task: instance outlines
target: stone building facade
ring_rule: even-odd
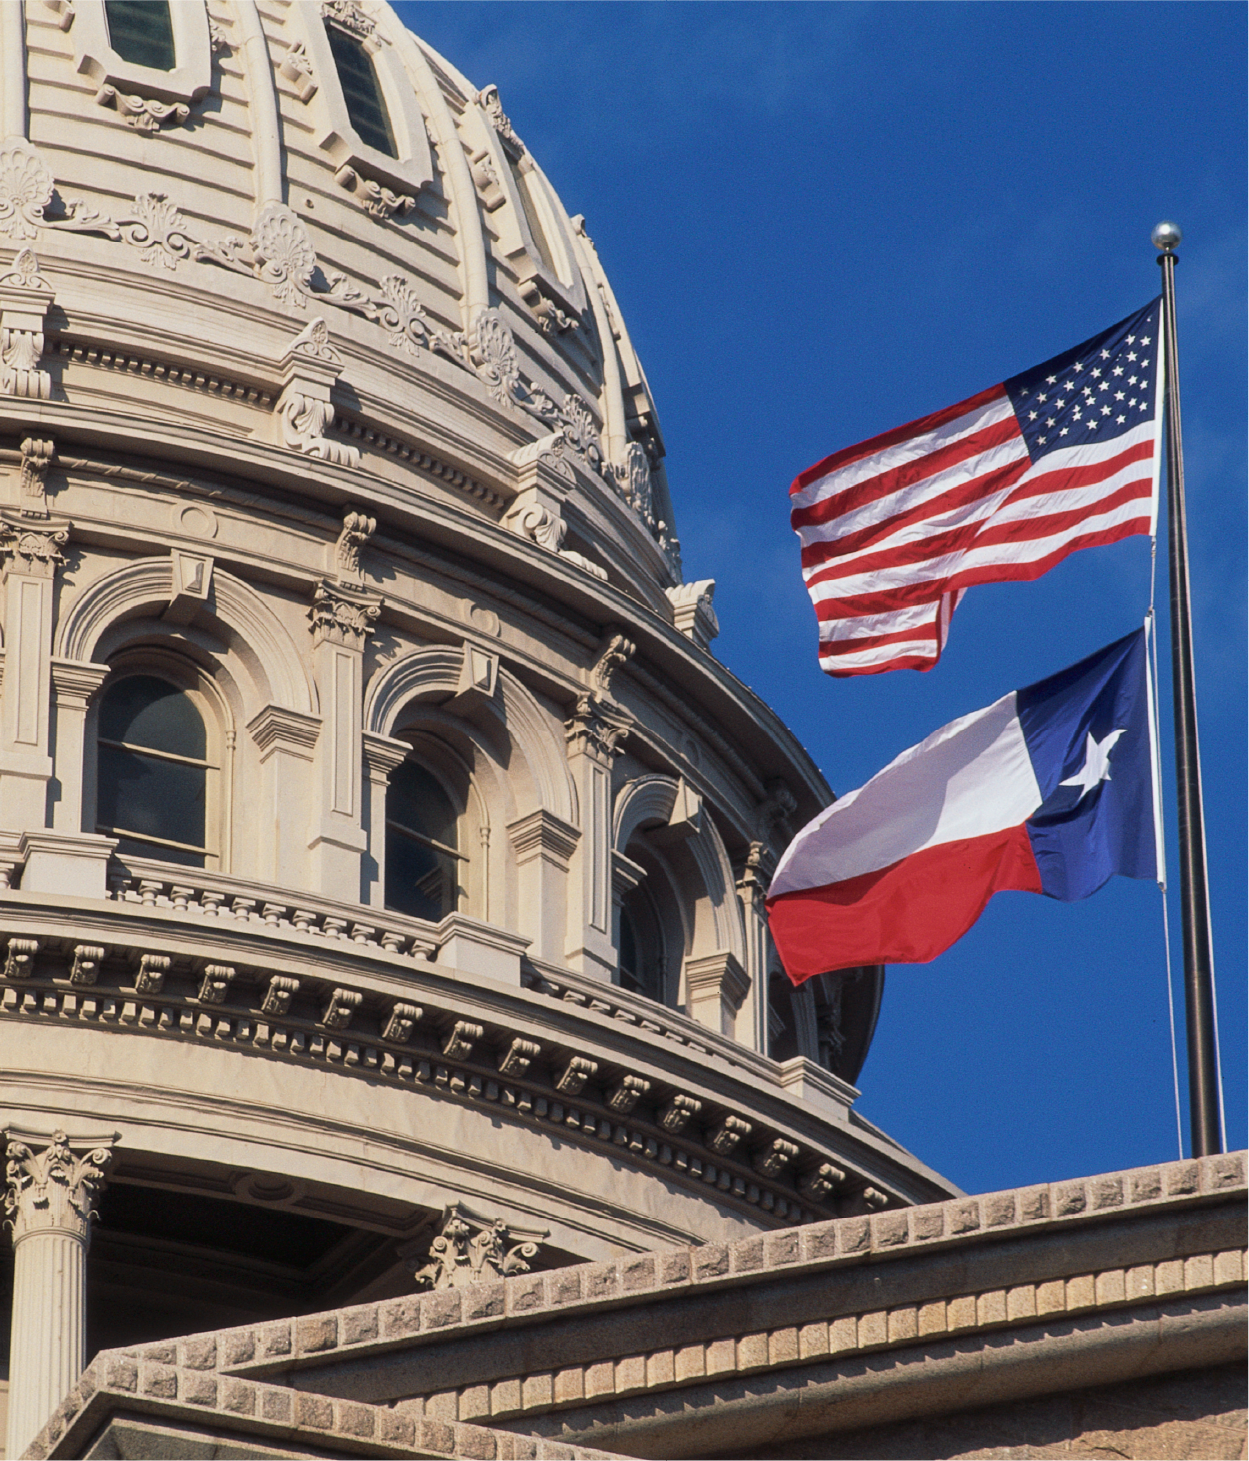
[[[565,1284],[667,1253],[772,1251],[958,1199],[956,1189],[855,1112],[855,1085],[879,1010],[882,970],[842,970],[793,992],[778,975],[761,901],[774,858],[830,792],[793,735],[712,656],[714,583],[684,581],[654,402],[584,220],[566,212],[490,86],[478,88],[401,26],[385,4],[353,0],[13,0],[0,6],[0,608],[0,1118],[5,1130],[11,1324],[7,1454],[226,1454],[573,1454],[603,1438],[566,1436],[523,1407],[486,1451],[495,1411],[413,1393],[353,1400],[344,1440],[267,1413],[234,1336],[363,1323],[357,1316],[470,1310],[510,1283]],[[1189,1204],[1215,1253],[1212,1175]],[[210,1390],[232,1419],[221,1435],[197,1436]],[[403,1423],[383,1435],[375,1401]]]

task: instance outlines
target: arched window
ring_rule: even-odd
[[[662,923],[645,879],[622,897],[620,907],[618,953],[619,982],[622,987],[660,1002],[665,1002],[667,995],[667,956]]]
[[[459,846],[459,814],[447,790],[431,771],[414,759],[407,759],[391,774],[386,803],[385,905],[393,910],[433,922],[460,908],[468,859]]]
[[[172,71],[176,65],[176,52],[172,17],[169,0],[104,0],[109,42],[114,50],[125,62],[163,71]]]
[[[351,125],[365,144],[388,157],[397,159],[399,155],[389,114],[371,56],[361,41],[341,28],[328,17],[325,21],[325,30]]]
[[[96,831],[119,838],[118,852],[204,868],[211,853],[210,782],[217,769],[209,755],[209,738],[204,718],[189,691],[156,675],[137,673],[115,680],[104,693],[99,709]]]

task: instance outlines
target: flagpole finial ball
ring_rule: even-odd
[[[1175,223],[1168,221],[1162,221],[1153,228],[1151,238],[1155,248],[1164,251],[1172,251],[1178,246],[1182,239],[1181,229]]]

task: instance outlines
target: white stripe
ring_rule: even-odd
[[[928,580],[934,583],[934,595],[940,591],[939,586],[955,573],[1001,564],[1027,563],[1043,558],[1073,539],[1148,515],[1148,502],[1143,498],[1130,500],[1102,514],[1094,514],[1050,536],[968,548],[922,561],[886,567],[866,573],[834,577],[807,586],[814,603],[894,590]]]
[[[1028,459],[1027,447],[1022,437],[1017,437],[888,495],[874,500],[825,523],[798,527],[797,532],[804,547],[811,543],[841,539],[861,529],[879,524],[931,501],[948,492]],[[965,511],[988,499],[982,497],[950,512]],[[925,522],[936,519],[918,519],[910,528],[922,532]]]
[[[884,633],[891,633],[932,623],[937,615],[937,601],[933,600],[888,612],[829,621],[820,623],[820,638],[822,642],[832,642],[844,639],[851,639]]]
[[[1023,824],[1043,802],[1016,711],[1014,691],[991,706],[952,722],[902,754],[859,789],[831,805],[803,829],[782,856],[768,895],[830,885],[889,866],[928,847],[1002,831]]]
[[[935,661],[939,654],[939,647],[933,639],[912,642],[897,641],[856,652],[820,656],[821,667],[827,671],[848,670],[889,663],[904,657],[908,658],[917,657]]]
[[[791,508],[807,507],[825,498],[917,460],[1014,415],[1009,398],[1005,394],[932,431],[897,442],[861,459],[852,462],[812,481],[791,498]]]

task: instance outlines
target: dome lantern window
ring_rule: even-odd
[[[327,16],[324,23],[328,41],[350,121],[357,134],[368,146],[396,160],[399,155],[387,107],[371,57],[362,43]]]

